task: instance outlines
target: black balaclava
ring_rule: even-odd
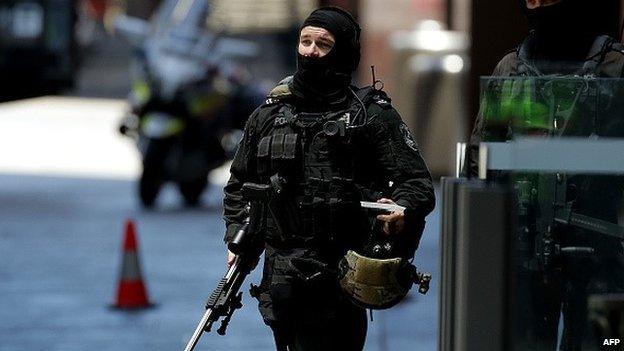
[[[346,11],[336,7],[322,7],[312,12],[302,25],[300,30],[307,26],[321,27],[327,30],[335,37],[335,43],[331,50],[323,57],[305,57],[297,52],[297,69],[293,79],[293,93],[311,103],[333,104],[344,100],[351,81],[352,74],[358,66],[360,58],[360,27],[354,18]]]
[[[531,54],[532,58],[557,61],[584,61],[596,37],[603,34],[614,36],[617,34],[619,23],[617,0],[599,0],[591,2],[580,0],[564,0],[553,5],[536,8],[531,10],[527,9],[525,0],[519,0],[533,32]]]

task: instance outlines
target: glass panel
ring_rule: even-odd
[[[481,81],[481,113],[484,124],[484,141],[501,141],[513,139],[514,135],[575,136],[624,136],[624,118],[622,114],[624,110],[624,79],[595,79],[552,77],[515,77],[511,78],[495,77],[484,77]]]
[[[587,305],[591,295],[624,293],[624,264],[622,242],[624,233],[620,219],[623,199],[624,175],[508,172],[489,173],[489,178],[510,183],[515,191],[516,223],[514,252],[515,272],[514,290],[515,298],[510,307],[514,323],[514,350],[556,350],[559,343],[563,350],[599,349],[606,334],[606,319]],[[535,136],[548,138],[586,137],[590,139],[624,137],[624,79],[595,79],[552,77],[486,77],[481,80],[481,97],[482,141],[511,141],[518,136]]]

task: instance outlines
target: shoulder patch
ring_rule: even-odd
[[[409,129],[405,123],[401,123],[399,126],[399,129],[403,137],[405,143],[408,147],[414,151],[418,151],[417,144],[412,135]]]
[[[373,101],[377,104],[383,107],[390,107],[391,105],[391,99],[389,98],[390,97],[377,95],[373,97]]]
[[[357,93],[358,97],[367,105],[373,103],[383,108],[387,108],[391,107],[391,99],[383,90],[379,90],[375,89],[371,86],[370,86],[359,89]]]

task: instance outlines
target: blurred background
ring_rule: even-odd
[[[205,300],[225,270],[221,200],[228,167],[247,116],[279,80],[293,72],[299,23],[318,5],[339,5],[355,14],[363,27],[363,60],[356,78],[360,85],[371,84],[371,65],[418,141],[436,179],[454,172],[455,142],[465,140],[477,110],[478,76],[488,74],[497,60],[526,34],[526,25],[515,1],[469,0],[1,0],[0,5],[0,244],[0,350],[182,350],[203,312]],[[426,297],[412,293],[407,300],[392,310],[374,313],[365,350],[435,350],[437,343],[439,255],[439,211],[428,217],[428,224],[415,264],[434,275],[432,289]],[[234,315],[228,336],[204,335],[197,349],[224,350],[272,350],[270,330],[262,324],[255,302],[246,294],[243,308]],[[128,254],[128,228],[125,223],[133,223],[137,235],[141,277],[151,308],[123,311],[110,308],[119,302],[118,289],[126,277],[121,257]],[[248,282],[259,281],[256,271]]]

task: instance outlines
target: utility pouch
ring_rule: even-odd
[[[265,203],[269,202],[271,198],[271,186],[264,184],[253,183],[247,182],[242,185],[242,192],[243,200],[250,202],[259,201]]]
[[[313,258],[299,257],[294,257],[288,262],[295,276],[301,281],[306,284],[313,284],[323,280],[328,280],[333,279],[337,276],[338,272],[327,264],[319,260]]]
[[[316,239],[322,239],[326,237],[328,233],[328,228],[326,219],[327,217],[327,205],[324,199],[319,197],[313,197],[311,201],[302,202],[300,205],[301,216],[303,220],[302,229],[298,234],[305,241],[310,241]]]
[[[257,169],[260,176],[266,176],[270,171],[270,163],[269,154],[271,147],[271,136],[266,136],[261,139],[258,145],[257,154]]]
[[[284,153],[283,155],[285,160],[293,160],[297,157],[296,156],[298,141],[298,135],[296,134],[286,134],[284,140]]]
[[[272,136],[271,157],[271,161],[273,169],[276,170],[281,168],[280,162],[283,158],[284,148],[284,140],[285,134],[277,134]]]
[[[266,185],[270,190],[270,198],[267,203],[267,207],[270,214],[270,220],[267,221],[269,227],[277,231],[278,235],[282,241],[290,239],[300,230],[301,225],[299,215],[294,200],[287,196],[284,196],[286,191],[286,183],[284,179],[277,174],[273,174],[270,178],[270,185]]]
[[[289,133],[287,134],[276,134],[272,136],[271,157],[271,162],[272,170],[286,173],[292,171],[293,162],[296,158],[297,149],[298,135],[293,133]]]

